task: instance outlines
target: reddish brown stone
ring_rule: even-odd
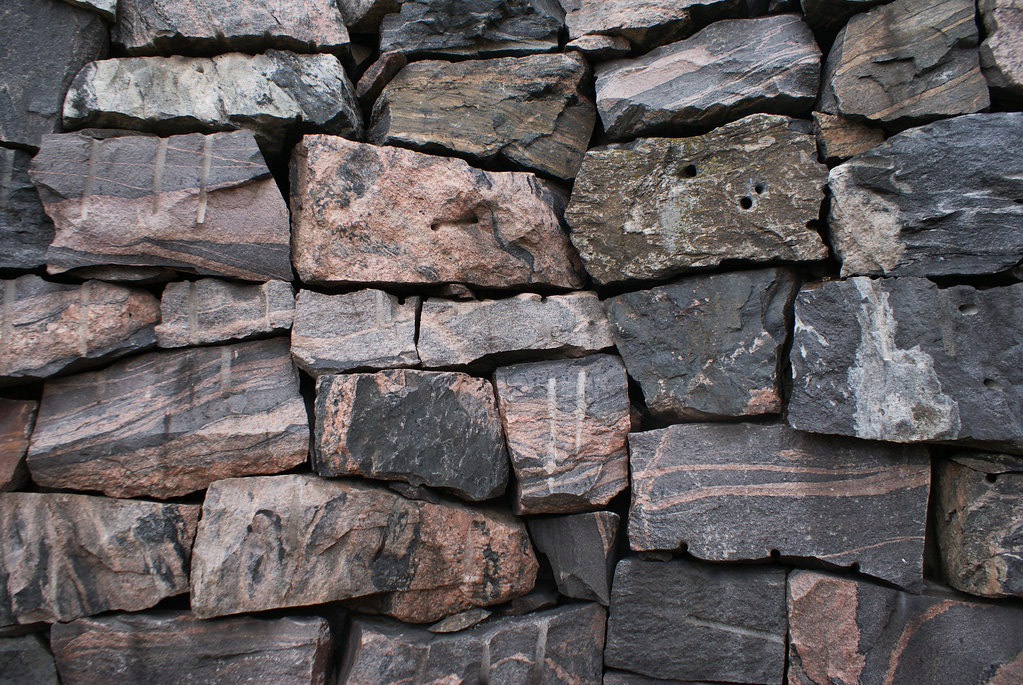
[[[155,329],[159,347],[170,348],[237,340],[290,330],[292,324],[294,309],[294,294],[291,284],[281,281],[272,281],[262,284],[242,284],[213,279],[202,279],[197,281],[171,283],[164,288],[161,300],[161,322]]]
[[[841,163],[884,142],[885,136],[883,131],[842,116],[813,111],[814,128],[820,159],[830,165]]]
[[[406,54],[402,52],[390,51],[381,54],[373,64],[369,67],[356,84],[356,96],[364,105],[372,105],[384,88],[393,78],[408,62]]]
[[[24,462],[39,403],[35,401],[0,399],[0,492],[18,489],[29,476]]]

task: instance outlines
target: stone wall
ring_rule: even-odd
[[[1014,0],[445,0],[3,0],[0,20],[0,683],[493,683],[1003,684],[1023,682],[1023,55],[1023,4]]]

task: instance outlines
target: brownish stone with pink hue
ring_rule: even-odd
[[[404,52],[389,51],[381,54],[365,72],[361,77],[355,87],[356,96],[364,105],[371,106],[383,89],[408,62],[407,56]]]
[[[28,474],[24,462],[38,407],[37,401],[0,399],[0,492],[17,489],[26,481]]]
[[[283,332],[291,329],[296,299],[291,284],[283,281],[271,281],[261,284],[244,284],[215,279],[171,283],[164,288],[161,299],[161,322],[155,329],[159,347],[172,348],[237,340]]]
[[[632,42],[638,49],[645,50],[689,36],[699,27],[724,18],[736,18],[745,16],[747,3],[742,0],[559,0],[566,11],[565,21],[571,40],[593,34],[601,34],[620,37]]]
[[[865,124],[842,116],[813,111],[814,131],[817,142],[820,159],[830,165],[839,164],[884,142],[885,136],[883,131]]]
[[[391,147],[367,145],[332,136],[305,136],[293,155],[292,219],[295,267],[304,282],[334,284],[367,283],[431,283],[460,282],[479,286],[500,288],[545,285],[573,288],[581,286],[580,266],[560,222],[565,202],[562,191],[529,173],[480,171],[463,161]]]
[[[192,565],[192,609],[199,618],[360,598],[360,605],[409,623],[429,623],[473,607],[498,604],[527,593],[533,587],[538,566],[524,524],[508,514],[472,509],[455,504],[409,500],[384,487],[346,480],[330,481],[309,474],[222,480],[212,484],[207,492]]]

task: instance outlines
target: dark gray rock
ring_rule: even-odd
[[[805,17],[805,21],[813,28],[833,35],[843,27],[851,17],[876,5],[883,3],[887,0],[800,0],[800,4]]]
[[[63,0],[70,4],[78,7],[99,13],[105,19],[112,22],[115,20],[118,0]]]
[[[8,148],[0,148],[0,269],[14,269],[23,270],[34,269],[45,264],[45,253],[54,235],[54,225],[44,211],[34,185],[29,180],[28,169],[33,155]]]
[[[602,35],[626,39],[639,50],[645,50],[689,36],[700,27],[721,19],[746,16],[747,0],[644,0],[640,3],[633,0],[559,0],[566,11],[565,22],[571,39]]]
[[[1023,151],[1005,141],[1023,140],[1023,112],[964,115],[905,131],[832,170],[829,178],[832,197],[830,221],[832,242],[842,265],[842,276],[859,275],[934,276],[992,273],[1011,269],[1023,260]]]
[[[605,671],[602,685],[695,685],[706,685],[693,681],[688,681],[668,680],[648,677],[622,671]]]
[[[781,682],[785,659],[786,616],[785,570],[780,568],[711,566],[683,561],[655,562],[629,558],[619,562],[615,572],[604,662],[608,667],[627,670],[655,678],[757,683]]]
[[[355,33],[377,33],[382,18],[387,14],[399,11],[403,0],[338,0],[338,5],[342,13],[345,23],[349,30]]]
[[[40,637],[36,635],[27,635],[19,637],[0,638],[0,685],[59,685],[53,657]]]
[[[798,285],[794,274],[781,268],[689,277],[676,283],[608,298],[605,305],[614,339],[631,377],[641,385],[647,407],[657,418],[692,420],[730,416],[749,416],[780,412],[782,405],[778,369],[780,355],[788,334],[787,320]]]
[[[565,50],[576,50],[582,53],[591,62],[623,57],[629,54],[631,46],[628,40],[618,36],[586,35],[566,43]]]
[[[612,512],[602,511],[566,516],[532,519],[528,523],[531,538],[537,549],[550,563],[560,594],[574,598],[595,601],[606,606],[610,603],[611,580],[614,572],[616,547],[618,540],[620,517]]]

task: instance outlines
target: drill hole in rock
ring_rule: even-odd
[[[751,209],[753,205],[753,201],[751,197],[745,196],[739,199],[739,205],[742,209],[747,210]]]

